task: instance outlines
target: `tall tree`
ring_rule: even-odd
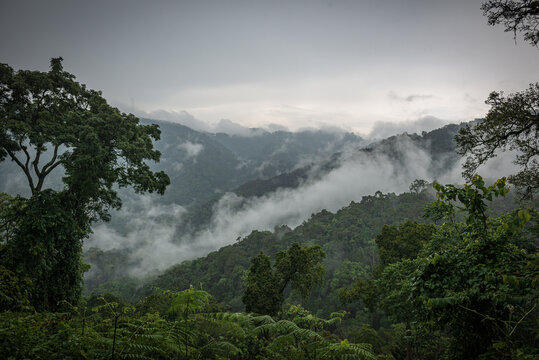
[[[109,220],[109,209],[121,207],[121,202],[113,186],[133,186],[136,192],[156,192],[163,194],[170,180],[164,172],[153,173],[144,161],[148,160],[159,161],[160,153],[153,149],[152,140],[159,139],[160,132],[157,125],[141,126],[136,116],[125,114],[107,104],[101,93],[76,82],[74,75],[63,70],[61,57],[50,61],[50,72],[20,70],[16,72],[6,64],[0,64],[0,162],[8,158],[19,166],[26,179],[31,195],[29,199],[19,198],[15,212],[17,221],[0,221],[10,225],[9,234],[0,248],[0,263],[31,282],[31,302],[38,309],[55,309],[63,299],[74,303],[80,294],[83,266],[80,258],[83,239],[89,234],[91,222],[98,219]],[[63,168],[63,189],[56,191],[47,188],[45,182],[50,173]]]
[[[125,114],[107,104],[100,91],[88,90],[86,86],[75,81],[75,76],[63,70],[62,58],[53,58],[50,63],[50,72],[20,70],[16,72],[6,64],[0,64],[0,161],[8,157],[19,166],[25,176],[32,195],[42,191],[47,177],[55,168],[63,167],[65,174],[63,178],[64,190],[76,196],[82,209],[104,219],[108,219],[108,209],[121,207],[121,202],[113,188],[115,184],[121,187],[132,185],[137,192],[156,192],[163,194],[170,180],[164,172],[153,173],[144,160],[159,161],[160,153],[153,149],[152,140],[158,140],[160,133],[157,125],[141,125],[135,116]]]
[[[285,251],[280,251],[276,256],[275,267],[280,277],[280,287],[279,291],[283,293],[289,283],[293,289],[297,291],[304,298],[308,297],[314,285],[318,284],[322,284],[325,273],[325,269],[321,262],[325,256],[325,254],[318,245],[310,246],[302,246],[298,243],[294,243]]]
[[[243,296],[242,300],[246,307],[246,312],[275,316],[280,310],[283,299],[283,295],[279,290],[279,278],[272,267],[270,258],[261,251],[258,255],[251,259],[251,264],[247,279],[247,286]]]

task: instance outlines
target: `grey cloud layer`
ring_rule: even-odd
[[[504,34],[501,28],[489,28],[479,9],[482,0],[432,1],[428,0],[386,1],[158,1],[65,1],[20,0],[0,2],[1,60],[17,68],[47,70],[49,57],[64,56],[66,68],[91,88],[103,90],[104,96],[113,104],[131,104],[142,110],[188,111],[206,122],[213,123],[225,118],[249,127],[258,127],[264,123],[273,123],[293,129],[308,126],[318,127],[321,122],[368,132],[373,121],[392,121],[430,115],[455,121],[484,114],[485,106],[468,106],[461,100],[465,93],[482,100],[493,90],[514,91],[526,87],[539,65],[537,50],[525,44],[515,44],[510,34]],[[393,90],[405,99],[400,106],[389,106],[387,92]]]

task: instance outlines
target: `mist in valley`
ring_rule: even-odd
[[[292,229],[323,209],[334,212],[354,201],[358,202],[364,196],[380,191],[384,193],[400,193],[409,191],[409,186],[414,179],[422,179],[432,182],[460,184],[465,182],[461,175],[463,159],[450,162],[451,166],[441,170],[432,155],[415,144],[407,134],[395,137],[392,151],[397,151],[398,159],[382,151],[366,152],[356,148],[350,148],[340,154],[337,167],[320,177],[312,176],[295,188],[281,189],[259,197],[244,198],[232,192],[225,193],[213,206],[211,221],[204,228],[193,233],[177,231],[189,209],[176,204],[162,205],[156,196],[145,195],[127,199],[120,211],[113,213],[113,224],[101,223],[94,226],[93,233],[84,245],[85,249],[98,248],[105,251],[114,249],[124,251],[129,259],[125,269],[120,270],[127,276],[144,277],[166,269],[172,265],[203,256],[248,235],[254,230],[272,230],[277,226],[286,225]],[[479,169],[479,173],[486,178],[494,179],[514,172],[518,168],[512,163],[515,153],[503,152]],[[193,144],[179,144],[190,152],[189,156],[193,162],[201,149]],[[86,276],[91,277],[94,271],[90,270]],[[122,223],[120,230],[114,223]]]

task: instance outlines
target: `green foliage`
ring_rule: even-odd
[[[297,243],[293,243],[286,251],[281,251],[276,255],[275,264],[276,271],[280,279],[279,290],[282,295],[287,285],[291,283],[293,289],[297,291],[304,298],[308,297],[314,285],[321,285],[323,281],[325,273],[325,269],[321,262],[325,256],[325,254],[318,245],[308,246],[302,246]]]
[[[484,120],[479,122],[474,125],[463,128],[455,138],[458,144],[458,153],[467,156],[463,174],[469,179],[475,174],[479,166],[495,156],[497,151],[512,150],[518,152],[514,163],[521,168],[519,172],[509,177],[510,182],[520,188],[524,197],[530,198],[537,191],[539,182],[539,164],[537,158],[539,154],[539,83],[534,83],[527,90],[506,96],[501,92],[492,92],[486,102],[491,107]]]
[[[295,242],[307,245],[320,245],[326,255],[322,263],[326,269],[324,283],[319,287],[313,287],[312,296],[304,300],[295,292],[284,291],[284,304],[300,304],[311,309],[319,316],[327,316],[337,308],[341,307],[338,292],[339,288],[352,286],[358,277],[367,275],[378,263],[376,244],[373,240],[384,224],[399,223],[407,219],[421,220],[422,210],[426,202],[432,200],[432,195],[426,191],[419,194],[405,193],[400,195],[386,194],[379,196],[366,196],[359,202],[354,202],[335,213],[325,211],[315,214],[307,221],[293,230],[279,229],[274,233],[267,231],[254,231],[247,237],[207,255],[206,257],[182,263],[171,268],[157,278],[151,285],[164,289],[176,291],[187,288],[192,284],[201,284],[203,288],[213,294],[217,302],[226,304],[228,310],[239,311],[244,309],[241,299],[245,291],[247,277],[246,272],[250,265],[250,260],[261,251],[272,259],[279,251],[287,249]],[[349,304],[345,310],[355,312],[359,307],[355,304]]]
[[[380,233],[376,236],[375,240],[377,245],[382,267],[403,259],[408,259],[415,258],[426,243],[428,243],[432,235],[435,230],[435,226],[431,224],[421,224],[411,221],[406,221],[398,226],[392,225],[384,225]]]
[[[448,185],[444,186],[436,183],[433,185],[437,192],[438,199],[436,201],[437,204],[443,203],[441,208],[445,208],[448,213],[453,214],[453,202],[458,201],[463,205],[456,208],[467,212],[466,223],[473,226],[477,232],[484,234],[487,229],[487,206],[486,201],[492,201],[494,197],[502,196],[506,196],[509,190],[506,186],[506,179],[502,178],[498,180],[492,185],[487,187],[481,177],[477,174],[472,177],[470,184],[465,184],[462,188],[452,185]]]
[[[280,279],[272,267],[270,258],[261,251],[258,255],[251,259],[251,265],[248,272],[247,281],[247,286],[241,300],[245,305],[246,311],[258,314],[265,314],[273,316],[277,314],[281,309],[281,305],[283,300],[283,295],[279,288]]]
[[[160,153],[153,149],[152,140],[158,140],[160,132],[157,125],[140,125],[136,116],[124,114],[107,104],[100,92],[88,89],[74,80],[75,76],[63,70],[61,58],[53,58],[48,72],[20,70],[16,72],[6,64],[0,64],[0,162],[7,157],[15,163],[24,174],[32,195],[29,199],[2,197],[0,205],[0,263],[21,278],[31,279],[29,290],[31,303],[37,310],[58,310],[61,302],[76,303],[81,292],[83,272],[88,269],[81,261],[82,242],[89,232],[92,221],[99,219],[109,220],[109,208],[120,208],[121,202],[113,186],[133,186],[136,192],[156,192],[163,194],[170,178],[163,172],[152,172],[145,160],[159,161]],[[45,188],[45,180],[54,169],[63,169],[63,188],[58,191]]]
[[[208,305],[210,301],[211,295],[204,291],[200,290],[196,290],[191,287],[188,289],[180,292],[175,295],[167,312],[172,315],[180,315],[186,320],[190,314],[199,312],[203,309]]]
[[[17,231],[20,220],[19,216],[20,212],[24,206],[25,202],[24,198],[18,197],[13,197],[9,195],[4,193],[0,193],[0,249],[9,241],[11,240]]]
[[[27,278],[31,281],[28,288],[31,303],[37,310],[56,309],[61,308],[61,301],[65,300],[71,303],[76,303],[82,288],[82,275],[86,268],[80,260],[83,239],[89,231],[89,224],[85,215],[79,213],[72,205],[74,198],[69,193],[44,190],[34,195],[29,199],[24,201],[24,206],[17,210],[16,215],[18,220],[17,229],[10,239],[0,250],[0,261],[6,268],[11,270],[20,278]]]
[[[29,310],[29,298],[28,289],[31,282],[29,279],[20,279],[11,271],[0,265],[0,311],[20,311]]]
[[[314,285],[323,283],[325,269],[320,263],[325,255],[319,246],[301,246],[294,242],[287,250],[277,253],[274,267],[272,267],[270,258],[261,252],[251,260],[247,281],[247,287],[241,301],[246,305],[246,311],[260,314],[275,315],[281,310],[283,299],[283,294],[289,284],[304,298],[308,297]]]
[[[91,211],[102,218],[108,218],[107,207],[119,207],[121,203],[112,186],[117,183],[120,187],[132,185],[137,192],[158,192],[162,194],[170,181],[164,172],[152,173],[144,160],[158,161],[161,154],[153,149],[152,139],[158,140],[160,132],[157,125],[140,126],[137,117],[120,113],[117,109],[109,106],[98,91],[90,90],[75,81],[75,76],[63,70],[62,58],[55,58],[51,60],[49,72],[30,71],[22,70],[15,72],[6,64],[0,64],[0,117],[2,121],[0,127],[0,161],[7,156],[21,167],[33,195],[42,190],[47,176],[57,167],[63,167],[65,174],[63,181],[67,190],[75,194],[85,210]],[[54,150],[49,161],[41,165],[40,161],[48,147]]]
[[[512,358],[517,352],[534,353],[532,340],[537,334],[535,323],[539,293],[536,279],[538,274],[536,247],[537,234],[524,228],[536,211],[518,210],[495,219],[487,216],[485,202],[508,192],[503,178],[487,188],[479,176],[475,176],[471,183],[459,188],[449,185],[436,187],[439,193],[438,202],[442,202],[452,208],[457,199],[466,213],[466,222],[462,224],[447,223],[439,228],[432,241],[438,246],[428,245],[416,260],[406,260],[387,266],[380,279],[384,292],[384,303],[387,311],[401,321],[421,321],[422,326],[449,331],[452,336],[452,358],[465,359],[475,359],[481,356],[500,358]]]
[[[113,301],[114,297],[105,296],[89,299],[88,303],[70,307],[70,311],[65,313],[45,313],[32,315],[7,312],[0,314],[0,353],[8,358],[57,359],[75,358],[154,359],[303,359],[374,359],[370,345],[350,343],[346,340],[342,341],[322,330],[335,324],[335,319],[326,320],[315,318],[306,310],[299,308],[291,309],[288,313],[293,314],[294,320],[275,320],[268,316],[255,316],[243,313],[201,313],[197,310],[189,311],[190,315],[176,319],[164,318],[157,313],[134,312],[132,306]],[[206,299],[211,295],[198,291],[189,289],[180,293],[181,303],[196,303],[197,298]],[[94,315],[82,317],[82,313],[92,306]]]

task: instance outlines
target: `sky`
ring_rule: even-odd
[[[296,130],[306,128],[337,127],[364,135],[397,124],[421,124],[468,121],[484,116],[489,107],[483,103],[490,92],[503,90],[508,93],[523,90],[532,82],[539,81],[539,50],[498,26],[488,26],[480,8],[482,0],[455,0],[257,1],[158,1],[0,0],[0,61],[18,69],[31,69],[47,71],[50,57],[63,57],[65,69],[76,75],[78,81],[102,92],[110,104],[137,115],[183,122],[201,129],[214,129],[223,122],[249,127]]]

